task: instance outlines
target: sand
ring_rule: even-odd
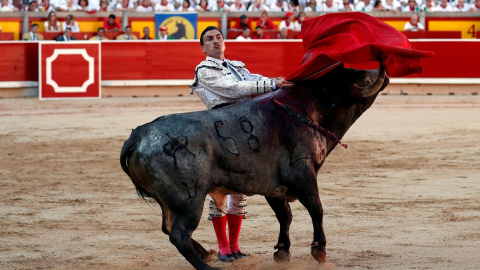
[[[209,265],[227,269],[480,269],[480,96],[465,95],[423,96],[384,95],[379,97],[373,107],[362,116],[342,140],[350,146],[348,150],[338,147],[327,159],[318,177],[320,195],[325,209],[324,227],[327,238],[327,262],[319,264],[311,257],[309,248],[313,235],[310,217],[300,202],[291,203],[294,218],[291,230],[292,261],[286,265],[273,262],[274,247],[278,234],[278,223],[263,197],[257,196],[249,197],[248,219],[244,221],[240,242],[243,251],[249,254],[248,258],[231,263],[215,261]],[[97,100],[45,101],[34,99],[0,99],[0,269],[193,269],[161,232],[161,210],[156,203],[146,203],[138,197],[130,180],[119,166],[119,152],[131,129],[162,115],[204,109],[197,96],[148,98],[106,98]],[[205,218],[207,210],[205,205],[204,216],[193,237],[208,249],[217,250],[212,226]]]

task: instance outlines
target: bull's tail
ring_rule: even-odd
[[[143,187],[136,183],[134,179],[131,175],[129,169],[129,159],[131,158],[132,154],[137,148],[139,142],[138,138],[139,137],[135,135],[138,133],[133,130],[131,135],[129,139],[125,141],[124,145],[121,150],[120,159],[120,163],[123,170],[130,178],[132,181],[136,189],[138,195],[143,199],[149,198],[152,197]]]

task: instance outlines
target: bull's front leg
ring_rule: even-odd
[[[298,198],[301,203],[305,206],[309,213],[311,217],[313,225],[314,233],[314,237],[311,248],[311,253],[314,258],[319,262],[324,262],[326,258],[326,239],[323,228],[323,208],[319,196],[317,185],[316,178],[314,178],[304,182],[301,189],[298,189]]]
[[[172,211],[172,227],[169,236],[170,241],[187,260],[189,262],[197,269],[202,270],[215,270],[216,268],[211,267],[203,261],[199,255],[203,253],[209,253],[205,251],[200,254],[198,252],[199,246],[201,247],[198,243],[191,238],[193,232],[198,226],[202,212],[203,204],[203,200],[194,200],[189,204],[182,207],[180,212]],[[205,196],[197,196],[201,198]]]
[[[272,197],[265,197],[270,206],[275,213],[280,225],[280,230],[277,244],[274,249],[278,249],[274,254],[274,260],[278,262],[289,262],[291,257],[289,249],[290,247],[289,231],[292,220],[292,215],[289,203],[281,199]]]

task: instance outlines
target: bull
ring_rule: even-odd
[[[323,228],[323,211],[317,184],[317,174],[325,159],[336,146],[338,142],[312,128],[312,124],[327,130],[340,139],[353,124],[373,103],[380,91],[388,85],[389,80],[382,65],[375,70],[359,70],[346,68],[341,65],[316,80],[297,82],[295,86],[272,92],[222,108],[213,110],[167,115],[134,129],[121,150],[120,162],[123,169],[133,182],[139,195],[143,198],[153,198],[162,208],[162,231],[169,236],[169,240],[196,269],[214,269],[206,263],[211,259],[209,253],[191,237],[194,230],[198,227],[207,193],[212,195],[217,205],[230,193],[255,194],[263,195],[275,213],[281,226],[274,256],[275,261],[288,261],[290,257],[289,229],[292,219],[289,203],[297,199],[306,207],[312,220],[314,232],[311,253],[318,262],[324,261],[326,254],[326,239]],[[309,125],[288,113],[279,104],[283,104],[306,120]]]

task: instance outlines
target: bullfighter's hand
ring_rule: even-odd
[[[276,77],[278,78],[273,78],[274,84],[275,82],[276,89],[280,89],[282,87],[289,87],[294,85],[294,83],[290,82],[285,80],[285,77]]]

